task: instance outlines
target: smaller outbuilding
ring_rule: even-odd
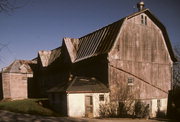
[[[7,67],[3,68],[2,71],[2,83],[3,99],[22,99],[29,98],[27,97],[31,94],[29,90],[30,89],[33,76],[33,68],[36,63],[36,61],[35,60],[31,61],[27,60],[15,60],[12,64]]]
[[[99,117],[100,115],[100,105],[105,104],[107,104],[109,101],[109,90],[104,84],[93,77],[92,78],[86,77],[74,77],[72,81],[68,81],[67,83],[61,84],[49,90],[48,89],[50,103],[53,108],[61,113],[65,114],[71,117]]]

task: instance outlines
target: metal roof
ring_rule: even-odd
[[[122,19],[118,21],[100,29],[94,32],[84,36],[78,39],[68,38],[64,38],[64,41],[65,43],[71,58],[72,63],[73,62],[77,62],[90,57],[96,56],[101,54],[108,53],[112,47],[120,30],[122,24],[124,20],[125,19]]]
[[[75,93],[105,93],[109,92],[109,89],[102,83],[95,78],[85,77],[78,77],[80,76],[73,78],[73,81],[69,81],[63,84],[60,84],[54,87],[47,91],[50,93],[57,92],[55,93],[60,92]]]

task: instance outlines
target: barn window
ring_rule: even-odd
[[[146,25],[147,25],[147,16],[141,15],[141,24]]]
[[[141,15],[141,24],[144,24],[144,17],[145,16]]]
[[[147,17],[145,15],[145,25],[147,25]]]
[[[128,80],[128,85],[133,85],[133,78],[129,77]]]
[[[104,101],[104,95],[99,95],[99,101]]]

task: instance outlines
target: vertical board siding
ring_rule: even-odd
[[[170,89],[171,79],[171,60],[169,54],[168,49],[161,31],[151,20],[147,15],[147,25],[141,25],[140,15],[131,18],[127,20],[124,24],[122,28],[122,33],[119,38],[117,44],[120,49],[114,48],[109,54],[109,68],[110,66],[109,75],[109,82],[111,93],[112,99],[118,96],[118,91],[123,91],[121,89],[126,89],[130,91],[130,87],[131,87],[131,91],[133,95],[136,99],[142,99],[163,98],[167,98],[167,94]],[[127,80],[130,77],[134,78],[133,87],[127,85]],[[124,92],[119,92],[120,94]],[[118,70],[121,69],[122,71]],[[115,75],[118,74],[118,76]]]

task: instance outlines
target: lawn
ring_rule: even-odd
[[[44,99],[26,99],[24,100],[20,100],[8,101],[4,101],[0,102],[0,109],[2,110],[6,110],[19,113],[24,113],[37,115],[52,116],[58,115],[58,114],[51,110],[47,108],[43,107],[43,105],[39,104],[38,105],[39,101],[46,100]]]

